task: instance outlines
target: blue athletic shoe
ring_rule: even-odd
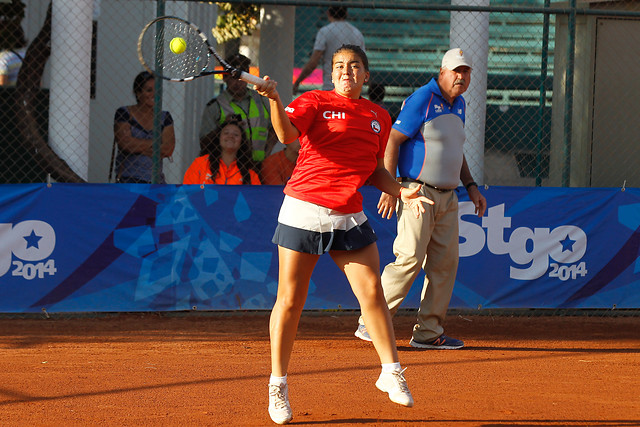
[[[372,340],[365,326],[366,325],[359,324],[357,329],[354,334],[354,335],[362,340],[366,341],[371,342]]]
[[[424,349],[458,349],[463,347],[464,345],[463,341],[453,338],[443,335],[434,339],[430,341],[424,342],[417,341],[413,338],[411,339],[410,344],[412,347]]]

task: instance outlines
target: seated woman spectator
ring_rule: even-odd
[[[262,163],[262,184],[269,185],[284,185],[290,177],[296,164],[300,147],[300,142],[298,140],[286,145],[284,149],[268,156]]]
[[[246,134],[243,130],[241,123],[236,116],[232,116],[220,125],[210,143],[202,148],[209,153],[195,159],[184,175],[183,184],[261,185],[259,177],[253,167],[251,147],[247,140]]]
[[[118,108],[115,114],[114,125],[114,135],[118,150],[115,167],[117,182],[124,183],[152,183],[153,153],[153,134],[155,90],[153,75],[146,71],[138,74],[134,79],[133,90],[137,104]],[[162,159],[170,157],[175,149],[175,134],[172,115],[167,111],[161,111],[161,138],[159,172],[159,183],[166,183],[162,168]]]

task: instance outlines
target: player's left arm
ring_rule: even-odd
[[[487,205],[485,197],[480,193],[478,186],[473,179],[468,166],[465,156],[463,154],[463,161],[460,173],[460,179],[463,184],[467,190],[470,200],[474,203],[475,207],[475,211],[479,217],[483,217]]]
[[[385,167],[392,177],[395,177],[398,163],[400,145],[409,138],[408,137],[395,129],[392,128],[389,135],[383,160]],[[383,192],[380,197],[377,207],[378,207],[378,212],[383,218],[390,219],[395,211],[396,207],[397,195],[394,195]]]
[[[411,209],[417,218],[426,211],[423,203],[431,205],[435,204],[432,200],[418,193],[422,187],[406,188],[400,185],[385,167],[384,159],[380,157],[376,168],[369,178],[370,182],[380,190],[390,195],[397,197]]]

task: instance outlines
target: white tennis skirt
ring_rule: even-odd
[[[320,255],[331,250],[358,250],[378,240],[363,211],[351,214],[347,214],[308,202],[302,201],[286,195],[279,213],[278,224],[271,242],[283,247],[300,252]]]

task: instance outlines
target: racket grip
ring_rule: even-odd
[[[252,84],[256,85],[266,82],[261,78],[245,72],[241,70],[239,78],[244,81]]]

